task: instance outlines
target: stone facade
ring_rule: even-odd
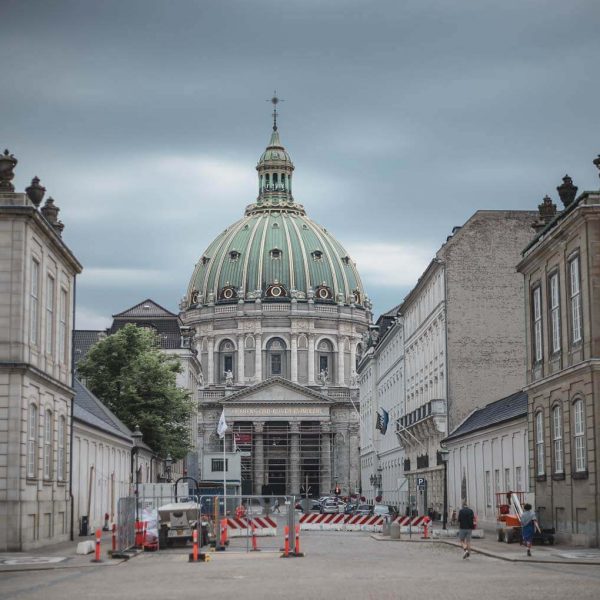
[[[370,503],[374,503],[376,497],[381,496],[382,503],[394,506],[404,515],[408,499],[407,481],[404,476],[404,449],[394,431],[394,424],[404,413],[405,406],[404,395],[405,391],[404,372],[404,326],[397,307],[379,318],[371,338],[371,343],[358,366],[360,401],[361,465],[361,484],[362,494]],[[378,428],[378,417],[383,420],[387,413],[389,420],[386,428],[383,424]]]
[[[36,207],[42,199],[33,194],[36,204],[25,193],[15,193],[5,181],[0,183],[0,270],[0,551],[21,551],[68,539],[71,519],[70,498],[70,449],[72,406],[71,337],[74,315],[73,307],[76,275],[81,272],[82,267],[61,238],[62,224],[56,217],[58,210],[50,198],[40,212]]]
[[[527,324],[527,387],[529,398],[530,477],[538,512],[545,526],[555,527],[558,541],[596,546],[600,545],[600,496],[598,492],[600,419],[600,192],[585,192],[575,199],[577,188],[572,187],[572,197],[564,197],[565,210],[554,216],[555,207],[541,224],[542,231],[525,250],[518,268],[525,278],[525,312]],[[548,205],[553,206],[548,198],[540,207],[541,217]]]
[[[476,407],[490,402],[500,395],[507,395],[524,385],[524,322],[522,312],[523,284],[514,267],[519,258],[518,250],[532,238],[534,213],[529,211],[486,211],[477,211],[462,227],[456,227],[400,307],[405,326],[405,356],[406,412],[397,422],[397,432],[406,450],[405,468],[412,504],[419,513],[432,509],[441,515],[443,508],[443,463],[439,452],[441,439]],[[426,489],[417,491],[417,477],[426,479]]]

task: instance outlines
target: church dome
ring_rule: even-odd
[[[366,298],[356,266],[344,248],[325,228],[311,220],[306,214],[303,206],[295,202],[292,195],[292,176],[294,169],[290,156],[281,143],[276,123],[269,142],[256,167],[259,181],[259,194],[256,202],[247,207],[243,218],[226,229],[210,244],[197,263],[188,288],[186,303],[189,307],[260,299],[264,301],[309,301],[365,306]]]

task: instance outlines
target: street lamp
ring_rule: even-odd
[[[444,466],[443,485],[443,522],[442,526],[445,531],[447,529],[448,507],[448,501],[447,478],[447,467],[449,456],[449,451],[446,449],[440,449],[439,454]]]
[[[174,462],[170,454],[169,452],[165,460],[165,464],[166,478],[168,483],[172,482],[171,481],[171,475],[173,462]]]
[[[136,521],[139,520],[139,462],[138,455],[143,435],[138,425],[137,424],[134,430],[131,435],[133,442],[133,452],[135,452],[135,480],[136,516]]]

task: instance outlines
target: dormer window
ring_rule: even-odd
[[[240,252],[236,251],[237,250],[233,250],[229,252],[229,257],[231,261],[236,261],[241,257]]]
[[[345,265],[349,265],[351,261],[350,257],[346,255],[347,256],[342,257],[342,261]]]
[[[209,262],[210,258],[206,256],[202,256],[201,261],[202,265],[206,265]]]
[[[323,252],[320,250],[316,250],[311,253],[313,260],[318,261],[322,259],[323,257]]]
[[[271,258],[274,259],[281,259],[282,255],[282,251],[279,249],[275,248],[270,251]]]

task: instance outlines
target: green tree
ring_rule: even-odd
[[[100,341],[91,348],[86,358],[78,364],[78,372],[86,381],[87,387],[126,425],[133,430],[138,424],[143,434],[143,441],[162,457],[168,454],[175,460],[183,458],[190,448],[190,423],[194,408],[188,392],[176,386],[176,376],[182,369],[179,358],[161,352],[156,334],[150,330],[127,324],[117,332]]]

